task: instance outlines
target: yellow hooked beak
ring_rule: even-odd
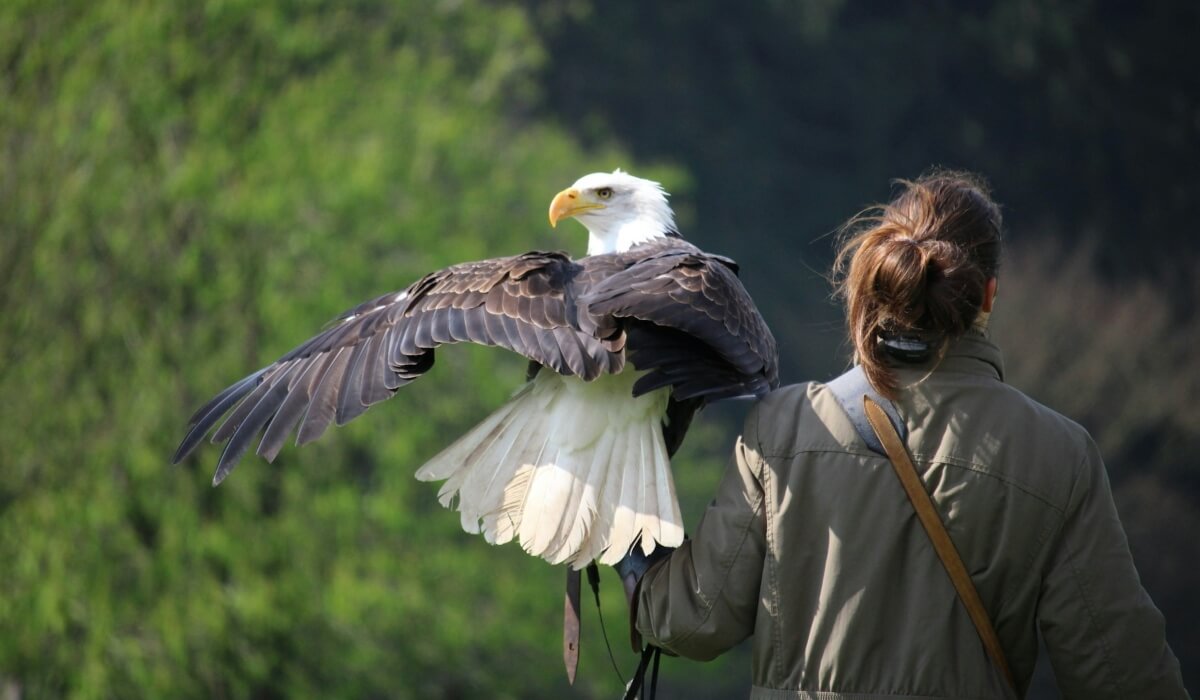
[[[605,205],[589,198],[574,188],[568,188],[558,193],[551,202],[549,210],[549,219],[551,226],[555,227],[560,220],[576,216],[587,211],[604,208]]]

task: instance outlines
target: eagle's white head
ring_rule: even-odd
[[[557,194],[550,205],[549,218],[553,227],[562,219],[573,217],[578,219],[589,231],[588,255],[625,251],[637,244],[668,235],[678,235],[672,211],[667,201],[667,194],[659,183],[636,177],[618,169],[611,173],[593,173],[580,178],[569,188]]]

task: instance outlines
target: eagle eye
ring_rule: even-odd
[[[597,196],[601,199],[606,200],[611,198],[613,194],[613,189],[609,187],[603,187],[596,190]]]

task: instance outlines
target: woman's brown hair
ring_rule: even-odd
[[[898,382],[888,367],[887,349],[882,343],[892,336],[919,336],[940,356],[948,342],[969,330],[981,311],[988,280],[997,275],[1001,245],[1001,214],[982,178],[968,173],[939,170],[913,181],[899,180],[900,191],[890,203],[873,208],[851,219],[842,228],[842,241],[834,266],[834,283],[846,303],[849,332],[856,358],[871,384],[886,397],[895,399]]]

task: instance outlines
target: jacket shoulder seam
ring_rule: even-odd
[[[986,465],[970,460],[965,460],[947,456],[920,454],[913,454],[915,460],[929,464],[939,463],[971,471],[1000,481],[1042,502],[1061,516],[1066,512],[1065,506],[1060,506],[1048,497],[1029,487],[1022,482],[997,473]]]
[[[912,453],[915,462],[926,464],[940,463],[974,472],[1000,481],[1034,498],[1053,510],[1061,516],[1065,514],[1065,508],[1019,481],[1008,478],[994,472],[985,465],[970,461],[944,456],[932,456],[922,453]],[[786,453],[762,454],[763,458],[793,459],[804,454],[835,454],[883,460],[888,460],[885,456],[872,452],[848,449],[801,449]]]

